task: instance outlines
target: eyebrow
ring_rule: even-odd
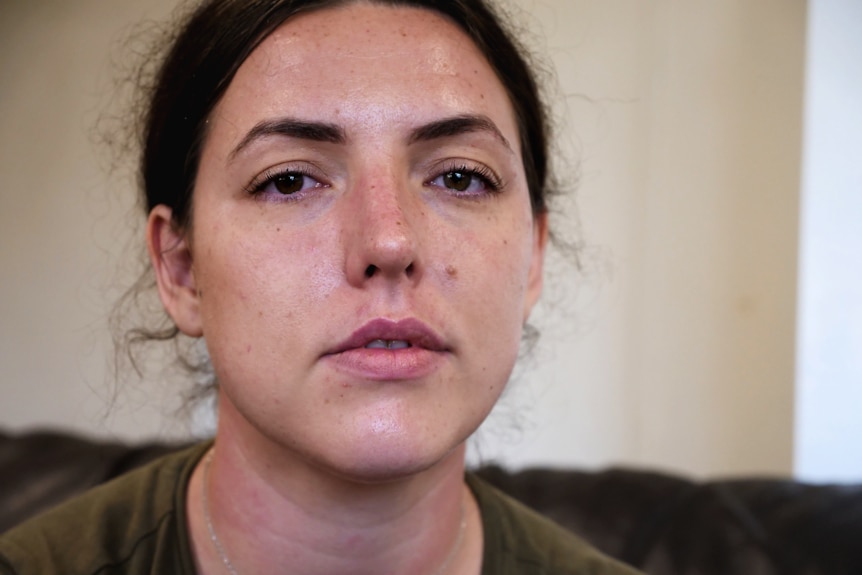
[[[319,122],[304,121],[292,118],[281,118],[276,120],[268,120],[260,122],[252,128],[230,153],[229,160],[233,160],[237,155],[254,142],[269,136],[283,136],[312,141],[339,144],[343,144],[346,140],[346,136],[342,128],[336,125]]]
[[[348,140],[343,129],[337,125],[320,122],[306,121],[293,118],[280,118],[275,120],[266,120],[255,125],[233,149],[228,156],[230,162],[246,148],[256,141],[271,136],[281,136],[326,143],[343,144]],[[491,134],[511,152],[513,152],[511,145],[494,123],[485,115],[461,115],[432,122],[419,127],[412,131],[408,140],[409,144],[424,142],[476,132],[486,132]]]
[[[462,115],[429,123],[414,130],[409,139],[409,143],[413,143],[451,137],[474,132],[487,132],[491,134],[511,152],[513,152],[511,145],[491,119],[483,115]]]

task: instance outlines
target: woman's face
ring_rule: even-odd
[[[418,471],[442,459],[480,425],[504,388],[517,355],[522,326],[540,292],[546,220],[532,216],[513,109],[499,80],[470,39],[441,15],[421,9],[385,7],[361,3],[294,17],[270,36],[244,62],[210,119],[194,191],[192,227],[176,254],[179,268],[188,260],[188,273],[172,273],[182,297],[162,296],[184,333],[204,335],[221,388],[220,417],[232,432],[273,442],[315,465],[352,477],[383,478]]]

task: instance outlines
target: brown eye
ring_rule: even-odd
[[[273,181],[273,186],[277,192],[283,195],[290,195],[298,192],[302,190],[305,182],[305,177],[303,174],[293,173],[288,173],[277,177]]]
[[[303,170],[291,167],[279,171],[273,170],[264,173],[253,183],[246,190],[249,195],[276,200],[295,200],[304,198],[318,188],[327,188],[327,184],[323,183],[316,177],[307,173]]]
[[[476,198],[498,192],[502,186],[500,179],[488,168],[479,164],[473,165],[459,165],[453,163],[438,172],[436,176],[429,180],[426,184],[459,197],[472,197]]]
[[[472,174],[459,171],[453,171],[447,173],[443,176],[444,184],[447,188],[462,192],[466,191],[470,186],[473,180],[473,176]]]

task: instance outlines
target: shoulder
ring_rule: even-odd
[[[538,575],[638,575],[638,571],[606,556],[572,533],[498,490],[472,474],[467,474],[467,482],[476,498],[482,514],[485,539],[485,548],[483,562],[483,573],[505,574],[512,573]]]
[[[61,573],[73,575],[136,573],[150,573],[141,569],[144,565],[153,564],[161,553],[161,559],[176,562],[178,567],[186,561],[188,544],[185,528],[185,488],[192,470],[210,444],[204,443],[164,457],[92,490],[0,535],[0,573],[16,573],[20,575]],[[164,541],[174,541],[174,545],[164,546]]]

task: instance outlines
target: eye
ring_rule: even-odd
[[[483,166],[472,167],[464,165],[447,167],[446,171],[432,179],[428,184],[452,191],[459,195],[478,195],[498,192],[502,185],[498,177],[489,169]]]
[[[310,175],[306,169],[289,168],[266,171],[251,183],[246,190],[251,196],[268,196],[274,199],[297,199],[314,188],[328,187],[314,176]]]
[[[475,182],[476,179],[472,173],[460,171],[453,171],[447,173],[442,176],[444,186],[461,192],[467,191]]]
[[[270,184],[276,192],[282,195],[291,195],[301,191],[307,187],[314,187],[315,181],[307,175],[300,173],[291,173],[279,174],[271,180]]]

